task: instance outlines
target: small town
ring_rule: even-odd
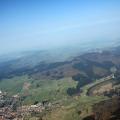
[[[22,105],[21,103],[21,99],[19,95],[13,95],[12,97],[8,97],[6,92],[4,92],[0,91],[0,120],[23,120],[30,116],[37,116],[35,120],[37,120],[37,118],[38,116],[40,120],[42,120],[42,115],[45,111],[49,111],[53,108],[55,107],[59,107],[59,104],[57,103],[52,103],[47,100],[40,102],[36,102],[35,104],[31,105]]]

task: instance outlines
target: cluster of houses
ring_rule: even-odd
[[[42,101],[44,102],[41,102],[35,105],[29,105],[21,106],[17,108],[17,112],[21,114],[22,115],[29,114],[33,112],[38,113],[40,113],[47,109],[49,110],[52,106],[52,104],[51,103],[47,101]]]
[[[1,103],[0,110],[0,120],[23,120],[21,119],[25,117],[23,116],[27,116],[28,114],[28,116],[34,113],[38,113],[39,114],[45,111],[48,111],[52,109],[56,104],[57,107],[57,103],[52,103],[47,100],[40,102],[36,103],[38,104],[32,105],[17,105],[16,103],[18,102],[15,102],[20,100],[20,96],[19,95],[15,95],[8,99],[9,98],[5,96],[7,96],[5,92],[4,94],[1,90],[0,92],[0,105]],[[16,106],[16,109],[14,109],[15,107],[13,106]],[[11,101],[8,101],[9,100]]]

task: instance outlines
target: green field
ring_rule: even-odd
[[[21,77],[14,77],[10,79],[5,79],[1,81],[0,82],[0,90],[5,91],[9,94],[7,95],[13,95],[18,94],[22,96],[26,95],[27,93],[27,97],[24,99],[23,104],[27,104],[28,105],[33,104],[37,101],[40,102],[44,100],[48,100],[51,102],[60,101],[58,102],[62,105],[59,107],[54,109],[53,108],[51,112],[47,111],[45,117],[44,115],[43,120],[80,120],[87,115],[91,114],[92,110],[92,105],[108,98],[104,97],[105,96],[93,96],[95,97],[84,96],[82,93],[82,96],[78,96],[76,95],[72,96],[68,96],[67,91],[68,88],[76,87],[77,83],[71,78],[66,78],[58,80],[34,80],[27,77],[29,76],[23,76]],[[32,119],[35,120],[35,118]],[[82,110],[82,114],[81,112]]]
[[[51,101],[55,100],[54,101],[61,99],[65,99],[63,98],[68,97],[67,92],[66,92],[69,87],[76,87],[77,82],[76,82],[70,78],[66,78],[58,80],[34,80],[27,77],[29,76],[23,76],[21,77],[15,77],[11,79],[5,79],[1,81],[0,82],[0,90],[5,91],[9,94],[7,95],[12,95],[19,94],[23,96],[26,94],[29,95],[25,98],[24,103],[25,104],[32,104],[36,101],[40,101],[44,100],[48,99],[47,100]]]

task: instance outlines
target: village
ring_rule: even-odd
[[[8,97],[6,92],[4,92],[0,91],[0,120],[25,120],[23,119],[29,116],[31,117],[32,116],[37,116],[36,119],[39,118],[41,120],[42,120],[42,116],[44,112],[45,113],[47,111],[49,111],[55,107],[60,107],[59,103],[57,102],[52,103],[47,100],[45,100],[41,102],[36,102],[35,104],[31,105],[23,105],[21,104],[21,100],[19,99],[21,99],[19,95],[13,95],[12,97]]]

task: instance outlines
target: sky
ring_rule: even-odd
[[[92,41],[91,42],[99,40],[115,40],[120,38],[120,0],[0,0],[0,54],[9,53],[9,52],[26,50],[39,49],[45,49],[64,46],[69,45],[78,44],[80,45],[85,42],[87,44],[88,41]]]

